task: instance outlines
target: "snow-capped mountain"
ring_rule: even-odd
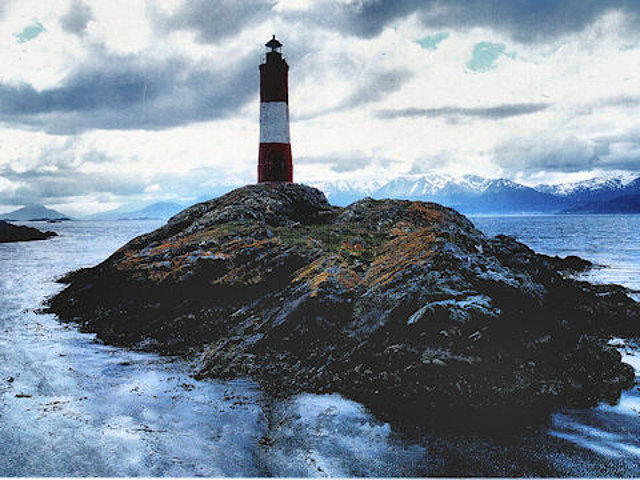
[[[331,204],[344,206],[363,198],[372,195],[381,185],[377,182],[364,182],[340,180],[333,181],[311,182],[310,185],[324,192],[327,198]]]
[[[558,202],[555,197],[535,190],[507,179],[489,179],[474,175],[467,175],[460,177],[454,177],[446,175],[424,176],[417,176],[413,175],[396,178],[371,194],[375,198],[404,198],[413,200],[432,201],[453,207],[465,213],[512,213],[525,211],[545,213],[558,207]]]
[[[489,179],[474,175],[456,177],[449,175],[405,175],[397,177],[382,185],[377,186],[369,184],[366,188],[346,181],[321,183],[314,185],[326,194],[331,203],[345,205],[367,196],[375,198],[391,198],[430,201],[450,206],[466,213],[503,213],[529,211],[545,212],[558,207],[557,202],[553,196],[535,190],[507,179]]]
[[[563,197],[572,198],[577,201],[592,201],[596,200],[603,201],[625,194],[629,194],[640,192],[640,174],[634,174],[629,173],[609,176],[599,176],[587,180],[576,182],[553,185],[538,185],[534,188],[539,191]]]
[[[375,195],[390,198],[402,197],[403,198],[418,198],[431,195],[435,195],[447,188],[453,185],[459,185],[459,188],[465,188],[465,180],[460,180],[448,175],[406,175],[397,177],[375,190]]]
[[[332,204],[345,205],[367,196],[375,198],[393,198],[414,200],[431,201],[447,205],[467,214],[490,213],[502,214],[515,213],[556,213],[572,209],[582,205],[606,202],[614,204],[617,197],[625,196],[627,200],[635,195],[640,195],[640,175],[622,175],[613,177],[600,177],[581,182],[555,185],[539,185],[535,187],[526,186],[505,178],[490,179],[474,175],[467,175],[460,177],[439,174],[431,175],[420,174],[399,176],[382,185],[366,184],[342,180],[335,182],[325,182],[313,184],[324,192]]]

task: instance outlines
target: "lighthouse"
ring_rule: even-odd
[[[293,168],[289,128],[288,89],[288,71],[289,67],[282,55],[281,49],[283,45],[274,37],[265,44],[267,51],[264,62],[259,66],[260,76],[260,138],[258,168],[258,183],[275,182],[293,182]]]

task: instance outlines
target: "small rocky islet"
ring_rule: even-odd
[[[135,238],[97,266],[72,272],[59,280],[68,286],[49,300],[49,309],[65,321],[75,321],[107,342],[170,353],[197,355],[200,360],[198,377],[233,378],[246,375],[260,382],[271,395],[284,396],[300,392],[337,393],[366,404],[379,418],[403,425],[454,428],[506,429],[543,421],[553,409],[565,406],[590,407],[602,401],[616,402],[622,390],[634,386],[634,371],[607,342],[613,335],[636,336],[640,322],[640,307],[620,285],[593,285],[570,276],[593,265],[577,257],[559,258],[538,254],[509,236],[486,237],[468,219],[450,208],[423,202],[363,199],[344,208],[331,206],[319,190],[300,184],[262,184],[242,187],[220,197],[185,209],[156,231]]]
[[[57,236],[57,233],[50,231],[43,232],[35,228],[26,226],[14,225],[4,220],[0,220],[0,243],[28,241],[45,240]]]

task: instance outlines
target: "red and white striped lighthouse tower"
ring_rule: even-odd
[[[265,62],[259,66],[260,74],[260,138],[258,172],[258,182],[293,182],[293,168],[289,128],[288,91],[288,65],[282,56],[281,50],[282,44],[274,37],[265,45],[268,49]]]

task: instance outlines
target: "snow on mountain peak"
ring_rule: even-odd
[[[619,173],[608,175],[602,175],[581,181],[550,185],[536,185],[535,189],[543,192],[561,196],[566,196],[574,194],[589,192],[616,191],[625,187],[640,177],[639,173]]]
[[[628,174],[603,175],[584,181],[553,185],[540,185],[529,187],[505,178],[490,179],[476,175],[455,176],[447,174],[406,174],[394,178],[385,183],[339,180],[331,182],[319,182],[312,184],[325,192],[330,202],[340,205],[346,205],[367,196],[375,198],[395,198],[433,201],[466,209],[479,208],[475,203],[477,199],[481,199],[482,208],[503,210],[510,201],[513,205],[508,208],[537,211],[559,211],[565,203],[570,206],[580,202],[609,200],[617,196],[631,194],[640,191],[640,174]],[[503,205],[491,204],[498,197]]]

